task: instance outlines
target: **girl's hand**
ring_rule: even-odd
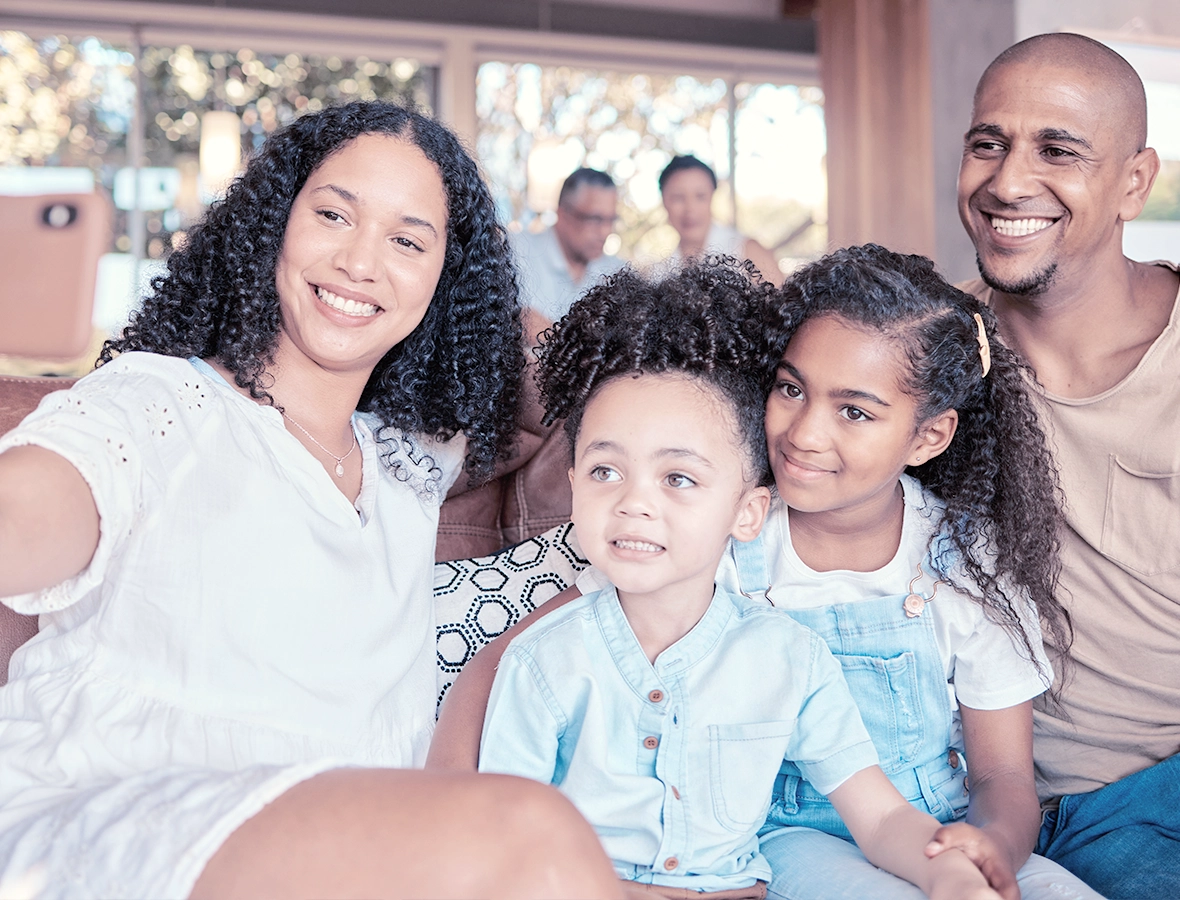
[[[940,827],[925,848],[927,858],[933,858],[949,849],[960,849],[986,878],[989,885],[1005,900],[1020,900],[1020,893],[1015,876],[1007,857],[993,839],[984,831],[965,822],[956,822]]]

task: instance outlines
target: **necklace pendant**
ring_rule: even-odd
[[[926,599],[915,593],[911,593],[905,599],[903,603],[903,608],[907,617],[912,618],[916,618],[921,616],[926,604]]]
[[[335,467],[335,473],[338,478],[343,478],[345,472],[344,467],[342,461],[338,461]]]

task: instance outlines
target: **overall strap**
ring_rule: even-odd
[[[759,534],[756,538],[746,543],[731,539],[730,543],[737,571],[740,590],[743,595],[750,596],[766,593],[770,588],[763,534]]]

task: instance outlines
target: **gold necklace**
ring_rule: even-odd
[[[302,432],[318,447],[335,460],[336,464],[334,470],[337,477],[342,478],[345,473],[343,462],[354,452],[358,444],[354,431],[352,433],[353,441],[348,452],[342,456],[337,456],[322,444],[301,425],[288,415],[285,411],[281,411],[282,416]]]

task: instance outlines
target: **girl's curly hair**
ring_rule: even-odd
[[[898,254],[872,244],[842,249],[800,269],[786,283],[755,330],[762,338],[763,397],[773,388],[776,369],[794,332],[809,318],[835,316],[896,344],[909,364],[903,388],[917,403],[915,427],[952,408],[958,412],[958,428],[948,448],[940,456],[907,470],[946,504],[940,527],[966,576],[957,580],[950,570],[938,574],[982,605],[988,616],[1021,642],[1033,661],[1034,644],[1019,616],[1020,598],[1025,594],[1034,602],[1048,643],[1063,657],[1073,637],[1069,614],[1056,598],[1062,518],[1056,469],[1029,392],[1033,372],[998,338],[995,314],[974,297],[949,285],[926,257]],[[983,320],[990,349],[991,369],[984,377],[976,314]]]
[[[770,483],[763,419],[764,401],[755,366],[755,348],[740,326],[767,300],[774,287],[760,279],[750,263],[742,264],[731,258],[713,257],[691,263],[663,278],[649,278],[627,268],[594,286],[575,303],[565,317],[542,335],[537,378],[547,424],[564,417],[572,452],[586,405],[599,388],[616,378],[637,374],[679,373],[706,382],[731,407],[738,430],[737,439],[746,452],[749,465],[748,480],[761,486]]]
[[[445,263],[433,297],[421,324],[375,366],[357,408],[377,415],[385,426],[447,439],[462,431],[467,439],[466,467],[472,479],[488,476],[496,458],[507,455],[515,434],[524,368],[517,286],[512,257],[489,192],[468,152],[445,126],[420,113],[386,102],[356,102],[303,116],[270,137],[218,204],[190,231],[186,244],[168,259],[168,273],[152,280],[152,293],[135,312],[120,338],[106,342],[98,363],[109,362],[115,354],[139,349],[172,356],[214,358],[234,373],[236,383],[256,399],[274,404],[266,369],[272,361],[282,324],[275,272],[292,203],[310,175],[326,158],[363,134],[387,134],[413,143],[439,170],[448,204]]]

